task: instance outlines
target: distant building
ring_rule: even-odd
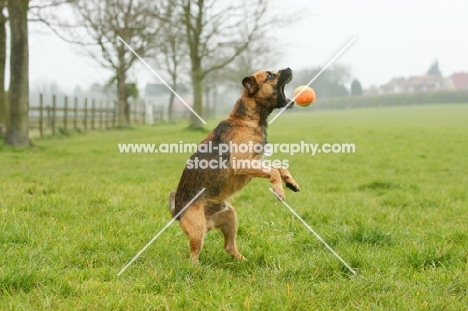
[[[442,88],[444,84],[444,78],[436,75],[425,75],[421,76],[415,76],[407,78],[394,78],[389,82],[380,86],[380,94],[391,94],[404,93],[417,92],[432,91],[437,90]]]
[[[459,72],[453,74],[449,77],[445,79],[444,84],[444,88],[448,89],[457,90],[467,90],[468,88],[468,73],[466,72]]]

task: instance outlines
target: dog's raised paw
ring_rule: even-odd
[[[295,192],[299,192],[300,190],[300,188],[298,184],[297,183],[293,183],[287,182],[285,184],[287,187]]]
[[[285,199],[285,194],[283,189],[282,187],[280,188],[272,188],[275,193],[276,196],[279,201],[284,201]]]

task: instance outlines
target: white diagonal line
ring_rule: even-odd
[[[318,72],[306,86],[310,86],[331,64],[352,44],[355,41],[356,37],[353,37],[333,58]],[[282,108],[272,120],[268,122],[268,125],[272,123],[296,100],[296,98],[300,96],[305,89],[304,87],[286,106]]]
[[[168,222],[168,224],[157,233],[150,242],[145,245],[134,257],[131,261],[127,263],[117,275],[118,276],[120,276],[137,258],[155,241],[181,214],[206,190],[206,188],[202,188],[202,190],[189,202],[186,205],[183,209]]]
[[[304,224],[308,230],[314,234],[317,238],[320,241],[341,261],[356,277],[357,273],[357,272],[348,265],[322,238],[300,217],[283,199],[271,188],[268,189],[287,207],[303,224]]]
[[[160,75],[155,72],[146,62],[146,61],[133,50],[131,46],[129,46],[119,35],[118,38],[135,56],[153,73],[179,100],[181,100],[184,105],[194,114],[206,125],[207,123],[198,113],[193,110],[190,106],[176,91],[172,89],[172,87],[165,82]]]

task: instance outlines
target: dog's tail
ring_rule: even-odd
[[[175,201],[176,191],[172,191],[170,195],[169,202],[170,212],[173,218],[175,215]]]

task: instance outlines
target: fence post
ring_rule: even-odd
[[[139,100],[138,103],[138,114],[137,118],[139,119],[139,124],[143,124],[143,120],[141,119],[142,117],[142,106],[143,106],[141,102]]]
[[[51,106],[49,105],[48,104],[45,108],[45,109],[47,113],[47,123],[46,121],[47,127],[51,129],[52,124],[50,123],[52,122],[51,119]]]
[[[103,128],[103,101],[101,97],[100,102],[99,107],[100,105],[99,112],[99,118],[100,130],[104,129]]]
[[[144,100],[142,101],[143,105],[142,110],[143,108],[143,110],[141,114],[141,118],[144,120],[142,120],[143,125],[146,125],[146,100]]]
[[[95,100],[93,97],[92,101],[91,114],[91,129],[94,130],[95,128],[95,115],[94,117],[95,111]]]
[[[112,127],[115,128],[116,124],[116,120],[118,113],[118,102],[115,102],[114,108],[113,110],[112,123]]]
[[[146,105],[145,109],[146,113],[145,116],[146,124],[151,125],[151,126],[154,125],[154,121],[153,106],[151,101],[150,100],[146,100]]]
[[[39,126],[40,138],[43,138],[43,95],[41,92],[40,96],[39,107]]]
[[[53,95],[52,102],[52,119],[51,123],[52,129],[52,135],[55,136],[56,132],[55,124],[56,118],[56,95]]]
[[[65,96],[64,101],[64,120],[63,118],[64,131],[68,130],[67,129],[67,125],[68,119],[67,121],[68,107],[68,96]]]
[[[74,115],[73,124],[73,128],[76,133],[77,130],[77,120],[78,116],[77,118],[78,110],[78,99],[76,96],[74,99]]]
[[[138,104],[135,100],[134,105],[134,111],[133,115],[134,121],[133,123],[138,124],[139,119],[138,118]]]
[[[138,112],[138,103],[135,101],[133,104],[133,117],[134,121],[133,122],[135,125],[139,123]]]
[[[136,121],[135,123],[137,124],[141,124],[141,106],[139,102],[137,100],[135,103],[135,117]]]
[[[86,131],[88,127],[87,124],[88,108],[88,98],[85,98],[84,101],[84,118],[83,122],[84,124],[84,128]]]
[[[110,109],[109,100],[106,100],[106,106],[105,123],[105,128],[108,129],[109,129],[109,119]]]

